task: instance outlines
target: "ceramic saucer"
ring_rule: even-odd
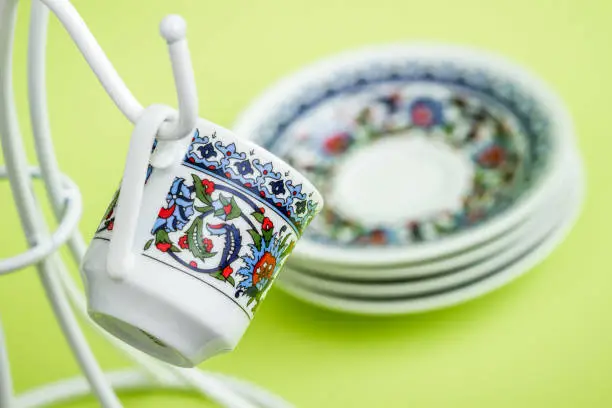
[[[279,286],[293,295],[307,302],[323,307],[339,311],[361,314],[380,315],[414,313],[443,308],[458,304],[480,296],[492,291],[508,283],[528,271],[548,256],[562,241],[574,224],[580,212],[584,194],[584,180],[583,171],[578,158],[576,158],[575,172],[576,176],[565,196],[568,205],[564,211],[557,212],[561,217],[555,224],[552,231],[539,239],[534,239],[529,249],[515,258],[500,265],[492,265],[483,273],[450,287],[391,298],[353,297],[335,295],[307,288],[281,275]]]
[[[562,165],[560,150],[572,137],[572,127],[567,113],[558,99],[545,85],[521,68],[499,57],[466,48],[431,45],[398,45],[351,52],[316,64],[280,82],[247,109],[235,126],[236,130],[247,135],[306,174],[325,195],[326,209],[311,225],[292,255],[292,260],[307,265],[398,265],[432,259],[486,242],[515,227],[532,213],[550,193],[554,176]]]
[[[304,276],[306,280],[316,280],[320,278],[326,282],[324,285],[333,285],[333,281],[337,281],[343,284],[350,282],[360,283],[408,280],[415,281],[419,278],[428,278],[448,274],[454,271],[460,271],[470,266],[474,266],[490,257],[496,256],[513,247],[520,241],[547,228],[551,221],[549,216],[557,214],[550,211],[550,203],[562,202],[562,198],[567,194],[567,186],[572,184],[577,176],[575,168],[576,154],[574,147],[566,149],[564,161],[566,165],[559,173],[554,181],[555,188],[550,197],[546,197],[540,208],[534,209],[535,213],[513,228],[479,245],[474,246],[457,253],[448,254],[435,259],[406,264],[401,266],[395,266],[363,267],[351,265],[327,265],[323,266],[314,262],[312,266],[302,262],[293,262],[290,258],[286,265],[292,270]]]

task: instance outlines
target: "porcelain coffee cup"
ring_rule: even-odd
[[[289,165],[262,148],[209,121],[199,119],[192,135],[176,141],[154,141],[159,126],[169,114],[168,108],[154,105],[146,110],[134,128],[121,187],[106,212],[90,244],[81,267],[87,293],[89,314],[95,322],[117,337],[146,353],[174,365],[190,367],[212,356],[235,348],[284,263],[305,228],[322,207],[322,198],[313,185]]]

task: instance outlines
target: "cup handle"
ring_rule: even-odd
[[[107,270],[111,278],[119,280],[123,279],[134,266],[136,256],[133,249],[141,204],[146,178],[146,173],[151,153],[151,147],[162,123],[168,118],[173,116],[174,112],[171,108],[163,105],[151,105],[145,109],[136,122],[131,138],[116,208],[115,222],[107,256]]]

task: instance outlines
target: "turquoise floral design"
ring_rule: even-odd
[[[312,199],[313,191],[306,191],[306,186],[297,182],[289,170],[280,172],[272,161],[265,161],[253,151],[245,151],[238,142],[227,143],[219,138],[214,130],[203,136],[197,128],[183,160],[172,182],[150,230],[150,235],[143,244],[143,255],[164,263],[216,288],[251,316],[278,273],[281,266],[305,228],[319,211],[318,204]],[[119,195],[117,191],[107,210],[94,238],[109,240],[114,228],[114,214]],[[156,169],[149,165],[145,185],[155,175]]]
[[[184,161],[185,165],[196,170],[208,172],[248,191],[260,199],[264,200],[277,209],[281,215],[301,233],[311,219],[309,210],[317,211],[316,204],[311,200],[312,192],[306,194],[302,193],[302,185],[294,185],[290,174],[282,174],[276,170],[271,162],[263,163],[260,158],[254,157],[254,151],[241,151],[234,143],[226,144],[220,141],[215,141],[217,134],[202,135],[197,128]]]
[[[354,118],[346,120],[340,130],[334,130],[327,135],[320,132],[326,127],[318,119],[302,122],[300,137],[292,137],[297,145],[287,151],[284,158],[311,179],[325,195],[331,193],[332,181],[344,157],[382,138],[422,136],[441,140],[472,160],[474,174],[470,191],[463,198],[463,207],[458,211],[447,211],[417,219],[406,219],[403,224],[366,226],[359,220],[349,218],[331,204],[325,207],[315,227],[309,231],[309,238],[336,245],[391,245],[422,242],[437,237],[446,236],[479,223],[510,205],[515,190],[521,187],[516,181],[516,174],[527,170],[532,163],[520,146],[526,138],[519,128],[510,124],[506,113],[483,102],[480,98],[472,96],[469,91],[453,91],[439,92],[440,96],[432,96],[413,92],[403,92],[400,86],[388,91],[380,92],[367,90],[362,91],[371,98],[354,102],[349,95],[342,106],[355,108]],[[378,166],[378,161],[363,165]],[[302,210],[301,204],[295,210]]]
[[[278,233],[274,232],[275,227],[272,221],[261,212],[253,212],[253,217],[261,223],[261,233],[256,229],[250,229],[249,232],[253,241],[249,246],[252,253],[244,258],[244,265],[236,272],[242,279],[238,285],[237,297],[245,295],[250,298],[247,305],[254,301],[259,302],[273,281],[286,258],[293,248],[295,242],[290,239],[290,234],[282,235],[286,227],[282,227]]]
[[[165,206],[160,209],[158,217],[151,231],[154,237],[145,244],[144,249],[169,257],[194,273],[208,276],[235,288],[233,294],[235,299],[247,297],[246,305],[254,310],[272,283],[282,264],[294,246],[295,234],[284,225],[278,230],[270,217],[265,215],[265,208],[261,207],[238,191],[226,186],[217,185],[211,178],[201,178],[196,174],[191,174],[192,183],[188,183],[184,178],[176,178],[170,187]],[[237,221],[247,222],[251,227],[247,230],[250,242],[245,253],[242,246],[244,239],[240,231],[245,231],[233,223]],[[294,189],[296,197],[301,193],[301,189]],[[245,206],[249,208],[251,212],[244,212]]]
[[[155,222],[152,231],[154,233],[161,229],[169,232],[183,229],[186,224],[194,213],[193,205],[194,201],[192,197],[193,193],[193,187],[186,185],[184,179],[180,178],[176,178],[173,183],[167,196],[167,206],[160,209],[157,220]]]

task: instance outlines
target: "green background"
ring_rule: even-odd
[[[530,68],[553,86],[565,100],[574,117],[588,174],[588,197],[581,219],[567,240],[532,273],[501,290],[462,306],[426,314],[394,318],[370,318],[354,317],[316,309],[273,289],[236,351],[203,363],[202,368],[232,374],[255,382],[303,407],[612,407],[612,348],[610,239],[612,196],[608,99],[612,83],[612,3],[605,0],[505,0],[351,1],[325,0],[295,1],[82,0],[74,3],[132,91],[142,103],[176,103],[166,46],[158,34],[158,23],[166,13],[179,13],[186,17],[201,106],[200,115],[229,127],[240,111],[261,91],[280,77],[318,58],[359,45],[418,39],[449,41],[498,51]],[[80,185],[86,206],[80,229],[89,240],[120,179],[131,125],[115,108],[56,19],[50,24],[48,80],[51,119],[58,157],[64,171]],[[1,278],[0,311],[7,339],[17,391],[76,374],[78,370],[50,311],[33,268]],[[21,3],[16,47],[15,80],[21,124],[34,163],[26,108],[25,61],[29,0]],[[6,182],[0,184],[0,257],[6,257],[26,248]],[[128,407],[197,406],[197,398],[157,394],[124,397]],[[105,369],[125,367],[128,363],[100,338],[86,331]],[[93,402],[81,401],[70,406],[96,406]]]

